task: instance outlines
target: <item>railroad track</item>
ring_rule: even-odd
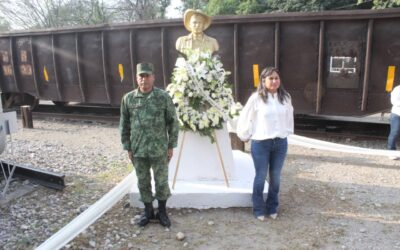
[[[360,118],[350,117],[328,116],[295,115],[295,133],[301,135],[316,138],[334,137],[338,138],[342,137],[354,139],[369,139],[386,140],[390,130],[389,120],[381,120],[377,118]],[[106,106],[102,107],[96,106],[84,106],[74,105],[61,107],[53,105],[39,105],[32,113],[34,119],[53,118],[105,122],[119,122],[119,108]]]
[[[371,139],[386,140],[390,130],[390,125],[388,120],[381,120],[377,118],[360,118],[350,117],[328,116],[310,116],[302,115],[295,117],[295,133],[298,134],[310,137],[326,138],[327,137],[342,137],[354,139]]]
[[[39,105],[32,113],[33,119],[38,118],[56,118],[60,119],[83,120],[89,121],[110,122],[119,122],[119,108],[115,108],[106,106],[102,107],[94,106],[68,106],[60,107],[53,105]]]

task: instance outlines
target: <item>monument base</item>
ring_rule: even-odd
[[[229,186],[228,188],[223,180],[189,180],[191,181],[181,180],[177,181],[174,189],[171,188],[172,195],[166,205],[171,208],[197,208],[201,209],[210,208],[247,207],[251,207],[252,203],[251,198],[253,181],[255,173],[252,159],[250,155],[238,150],[233,150],[233,175],[229,182]],[[131,189],[130,196],[131,206],[136,207],[143,207],[143,203],[139,199],[139,194],[136,179],[134,184]],[[268,189],[268,183],[265,183],[264,193],[265,199]],[[170,187],[172,187],[172,181],[169,181]],[[155,207],[158,202],[154,202]],[[152,186],[154,187],[154,182]]]

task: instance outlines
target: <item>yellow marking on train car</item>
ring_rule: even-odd
[[[260,83],[259,74],[259,65],[257,64],[253,64],[253,72],[254,86],[257,87],[258,87],[259,83]]]
[[[120,77],[121,83],[123,81],[124,77],[124,71],[123,64],[118,64],[118,69]]]
[[[387,79],[386,86],[386,90],[387,92],[391,92],[393,88],[394,81],[395,75],[395,66],[389,66],[388,68]]]
[[[47,70],[45,66],[44,65],[44,70],[43,70],[45,81],[49,82],[49,78]]]

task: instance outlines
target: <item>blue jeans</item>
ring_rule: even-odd
[[[277,213],[279,202],[279,193],[281,172],[287,152],[288,146],[287,138],[273,138],[275,139],[257,140],[252,140],[251,145],[251,152],[255,168],[255,176],[253,184],[253,192],[252,196],[253,208],[253,213],[255,217]],[[267,174],[269,178],[269,184],[267,200],[264,203],[263,193]]]
[[[393,113],[391,113],[390,122],[390,133],[388,137],[388,142],[387,149],[392,150],[396,150],[396,143],[400,133],[400,116],[397,115]]]

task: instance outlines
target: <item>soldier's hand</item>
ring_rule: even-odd
[[[168,161],[170,161],[172,159],[173,155],[173,149],[168,149],[167,154]]]
[[[130,160],[133,162],[133,155],[132,151],[128,151],[128,155]]]

